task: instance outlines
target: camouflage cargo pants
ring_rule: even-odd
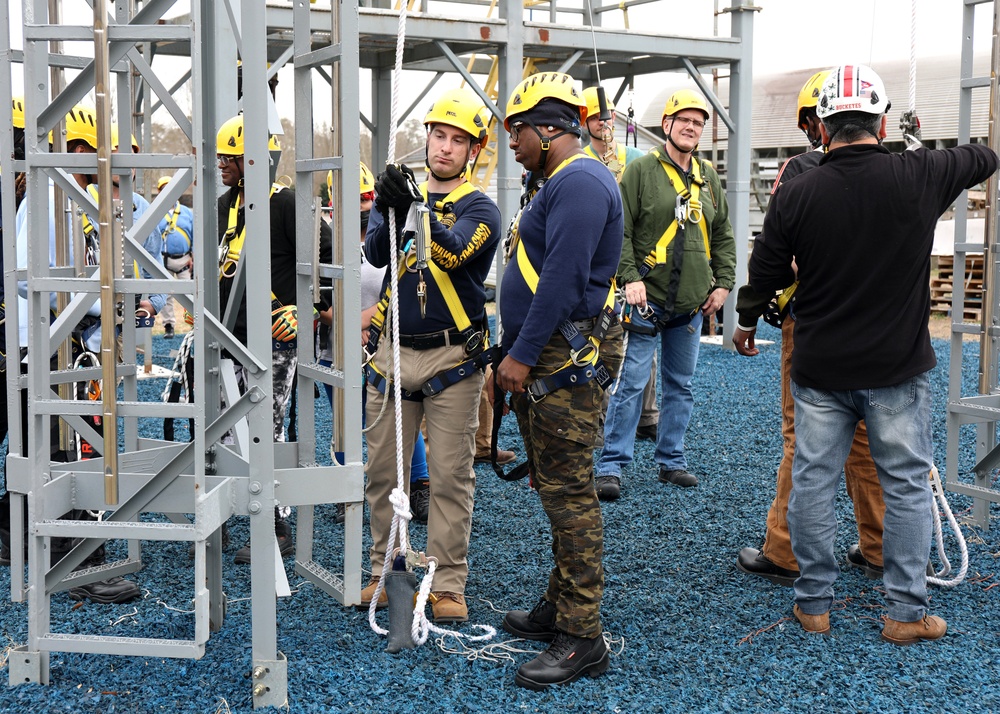
[[[557,607],[556,626],[559,630],[578,637],[594,638],[601,633],[600,607],[603,594],[603,520],[593,478],[593,452],[598,435],[603,390],[595,380],[585,384],[552,392],[538,402],[532,402],[526,394],[512,395],[511,402],[525,446],[534,484],[551,525],[554,566],[551,571],[545,599]],[[533,380],[550,374],[565,364],[569,356],[569,343],[557,332],[546,346],[528,377]],[[622,329],[615,325],[601,346],[600,355],[614,377],[622,358]]]
[[[297,365],[297,350],[272,350],[273,432],[274,442],[285,442],[285,424],[286,410],[292,391]],[[241,364],[235,363],[235,372],[239,389],[241,394],[245,393],[248,383],[246,370]]]

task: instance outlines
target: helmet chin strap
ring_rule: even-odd
[[[697,145],[693,148],[689,150],[681,149],[672,138],[672,131],[674,124],[673,118],[671,118],[670,128],[668,131],[666,139],[676,150],[683,154],[693,154],[693,152],[697,147]]]

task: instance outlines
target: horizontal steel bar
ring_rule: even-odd
[[[196,539],[196,530],[193,524],[184,525],[172,523],[152,522],[141,522],[75,521],[58,519],[38,522],[35,527],[35,534],[44,536],[110,539],[135,539],[159,541],[192,541]]]
[[[159,657],[193,659],[200,659],[204,654],[204,646],[192,640],[174,640],[154,638],[134,638],[53,633],[38,637],[38,648],[47,651],[129,655],[144,657]]]

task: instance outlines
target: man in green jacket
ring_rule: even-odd
[[[722,307],[735,281],[736,249],[725,196],[716,170],[707,162],[693,157],[710,113],[705,99],[693,90],[679,90],[668,99],[661,122],[667,142],[629,164],[621,179],[625,229],[618,281],[624,288],[623,328],[629,330],[626,354],[617,383],[613,387],[606,419],[604,448],[595,470],[598,488],[620,486],[622,469],[631,462],[642,397],[657,343],[661,344],[660,366],[662,391],[656,453],[660,481],[683,487],[698,486],[698,477],[688,472],[682,442],[694,406],[691,385],[698,356],[702,320]]]

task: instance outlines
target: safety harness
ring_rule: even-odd
[[[626,164],[626,150],[624,145],[618,144],[612,156],[599,157],[596,152],[590,144],[583,149],[587,155],[600,161],[611,171],[615,178],[616,183],[620,183]]]
[[[612,278],[605,304],[597,317],[579,321],[564,320],[557,328],[570,345],[570,359],[551,374],[533,381],[527,390],[528,397],[536,403],[552,392],[564,388],[579,386],[596,379],[604,391],[614,382],[599,353],[600,344],[617,321],[615,309],[616,284]],[[528,187],[521,199],[521,208],[509,225],[506,243],[506,258],[517,268],[529,289],[536,294],[540,276],[530,261],[523,243],[520,238],[519,223],[524,207],[541,187],[543,181],[537,185]],[[491,455],[492,467],[499,478],[508,481],[517,481],[529,475],[529,465],[526,461],[507,472],[497,462],[498,439],[506,395],[495,382],[493,410],[493,427],[491,437]],[[565,160],[550,174],[549,179],[570,163],[585,156],[578,154]],[[493,366],[495,375],[502,357],[497,349]],[[590,330],[589,336],[584,337],[581,330]]]
[[[237,232],[238,220],[241,200],[238,194],[229,209],[227,228],[220,245],[219,270],[219,280],[235,278],[245,241],[246,235],[246,222]],[[272,351],[293,350],[297,348],[297,339],[294,338],[288,341],[283,341],[272,339]],[[283,184],[275,181],[271,186],[269,198],[287,187]],[[271,308],[272,312],[284,306],[271,290]]]
[[[417,351],[461,344],[468,358],[439,373],[421,385],[419,392],[402,389],[402,399],[412,401],[420,401],[427,397],[434,397],[448,387],[470,377],[477,371],[483,371],[492,360],[496,347],[487,347],[489,340],[488,326],[485,320],[477,328],[472,325],[449,274],[437,266],[432,260],[427,260],[426,267],[444,300],[456,329],[426,334],[400,335],[400,345]],[[371,321],[368,343],[364,348],[366,381],[384,395],[390,382],[372,361],[384,329],[393,283],[399,281],[408,272],[416,272],[417,260],[415,241],[411,240],[405,247],[399,261],[396,281],[388,280]],[[464,197],[481,189],[465,181],[442,199],[434,202],[432,210],[441,218],[452,214],[454,205]],[[426,204],[428,196],[427,183],[422,183],[419,188]],[[424,236],[429,237],[429,225],[425,225],[418,233],[417,240]],[[418,219],[429,221],[429,212],[422,216],[418,214]]]
[[[676,167],[657,148],[650,152],[656,155],[675,193],[674,219],[638,267],[639,277],[644,279],[655,266],[667,264],[667,251],[677,235],[681,235],[680,244],[672,253],[671,269],[664,309],[664,317],[653,322],[652,326],[639,325],[631,321],[631,306],[625,305],[622,316],[622,325],[625,330],[651,335],[658,334],[661,330],[689,323],[697,313],[698,309],[681,315],[674,315],[673,311],[679,286],[685,251],[683,244],[685,227],[690,222],[697,224],[702,236],[706,257],[711,260],[710,238],[701,200],[701,187],[707,185],[702,176],[701,162],[692,156],[691,183],[690,189]],[[651,313],[645,313],[643,317],[651,317]]]
[[[84,237],[85,255],[85,264],[89,266],[95,266],[100,264],[100,247],[98,230],[85,211],[81,211],[81,224]],[[87,315],[79,323],[76,330],[82,344],[86,346],[86,341],[100,325],[100,318],[95,316]],[[154,316],[144,309],[139,308],[140,297],[136,295],[135,325],[137,329],[151,328],[155,321]],[[99,202],[98,187],[91,183],[86,189],[95,202]],[[137,261],[133,261],[133,277],[139,280],[142,276]],[[137,209],[133,196],[133,212]]]
[[[172,232],[177,232],[185,238],[188,250],[180,254],[165,254],[167,258],[179,258],[191,252],[192,242],[190,235],[182,228],[178,226],[178,220],[181,213],[181,202],[177,201],[168,218],[167,225],[160,236],[166,245],[167,238]]]
[[[773,297],[768,303],[762,316],[765,322],[775,327],[780,328],[785,319],[788,315],[794,302],[794,297],[798,284],[798,280],[790,286]]]

